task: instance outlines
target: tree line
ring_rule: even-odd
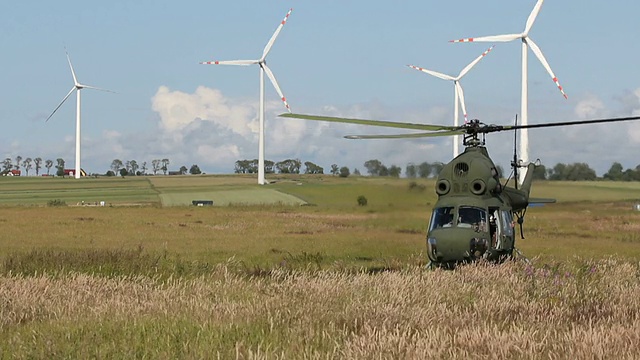
[[[108,176],[120,175],[121,176],[134,176],[147,175],[147,170],[152,170],[153,175],[157,175],[160,170],[166,176],[169,171],[170,160],[167,158],[162,159],[155,159],[151,161],[151,167],[149,168],[146,161],[141,162],[140,164],[135,160],[123,161],[119,159],[114,159],[111,164],[110,169],[106,174]],[[201,174],[202,172],[197,164],[193,164],[188,170],[186,166],[182,165],[177,173],[183,175],[189,173],[193,175]]]
[[[21,168],[25,171],[26,177],[33,168],[36,176],[39,176],[42,168],[46,168],[46,174],[50,176],[51,169],[55,164],[56,174],[64,174],[65,161],[61,158],[56,159],[55,163],[53,160],[44,160],[40,157],[33,158],[29,157],[24,158],[21,156],[16,156],[14,163],[12,158],[8,157],[3,160],[2,165],[2,175],[5,175],[13,170],[21,171]]]

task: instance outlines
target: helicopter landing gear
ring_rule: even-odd
[[[525,256],[523,254],[519,249],[515,248],[513,250],[515,251],[516,255],[511,257],[515,260],[520,260],[524,261],[527,265],[531,264],[531,261]]]

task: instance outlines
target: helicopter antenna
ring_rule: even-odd
[[[517,144],[517,131],[514,131],[514,151],[512,163],[513,170],[514,176],[515,189],[518,189],[518,175]],[[514,126],[516,126],[517,128],[518,118],[516,113]]]

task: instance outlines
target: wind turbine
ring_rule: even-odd
[[[264,163],[264,137],[265,133],[264,118],[264,73],[266,73],[271,82],[284,104],[287,110],[291,113],[290,108],[272,72],[266,63],[266,57],[269,53],[278,35],[283,27],[286,23],[293,9],[290,9],[264,48],[261,58],[256,60],[244,60],[214,61],[202,62],[199,64],[216,65],[236,65],[245,66],[257,64],[260,68],[260,90],[259,113],[259,152],[258,175],[258,184],[262,185],[265,184]]]
[[[418,70],[441,79],[453,81],[454,85],[454,126],[459,126],[459,105],[462,109],[465,123],[468,121],[464,98],[463,89],[460,83],[460,81],[478,62],[492,50],[494,46],[492,46],[484,52],[469,64],[456,76],[452,76],[431,70],[426,69],[412,65],[406,65],[412,68]],[[457,157],[459,154],[459,135],[455,135],[453,142],[453,157]]]
[[[68,93],[48,117],[45,121],[48,121],[70,96],[76,90],[77,103],[76,112],[76,137],[75,160],[75,165],[74,178],[79,179],[81,175],[81,89],[92,89],[109,92],[114,92],[112,91],[83,84],[78,81],[69,56],[68,52],[65,50],[72,75],[74,83],[74,85]]]
[[[473,38],[466,38],[450,41],[455,43],[462,42],[509,42],[518,39],[522,41],[522,63],[521,124],[523,126],[528,126],[528,81],[527,77],[528,61],[528,47],[530,47],[534,54],[542,64],[564,97],[568,98],[540,49],[534,41],[528,35],[543,4],[544,0],[538,0],[528,18],[523,32],[518,34],[511,34],[488,36]],[[529,158],[528,149],[528,129],[520,129],[521,133],[520,151],[522,161],[526,164]],[[519,182],[522,183],[525,175],[523,171],[519,175]]]

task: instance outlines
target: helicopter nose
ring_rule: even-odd
[[[489,245],[488,241],[478,233],[469,229],[452,228],[447,230],[440,229],[432,231],[427,238],[427,253],[430,260],[437,263],[448,262],[464,262],[482,256],[486,251]]]

